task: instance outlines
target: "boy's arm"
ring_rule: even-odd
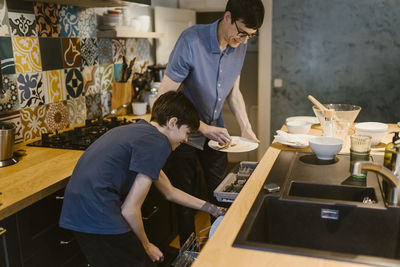
[[[153,262],[163,260],[163,254],[154,244],[150,243],[145,232],[143,224],[141,211],[141,207],[147,195],[153,180],[144,174],[138,173],[135,180],[133,185],[130,190],[121,208],[121,212],[123,217],[128,223],[134,232],[141,242],[146,252]]]
[[[241,135],[246,138],[255,142],[260,142],[253,131],[247,115],[245,104],[242,93],[239,88],[240,78],[240,74],[235,82],[231,92],[228,98],[228,102],[229,106],[237,121],[240,127],[241,131]]]
[[[204,211],[209,213],[215,217],[217,217],[225,214],[226,210],[225,208],[218,207],[214,205],[203,200],[199,199],[184,192],[174,187],[173,187],[165,173],[161,169],[158,181],[157,179],[153,184],[157,187],[167,200],[174,202],[183,206],[195,209]]]

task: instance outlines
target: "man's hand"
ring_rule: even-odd
[[[217,142],[218,142],[218,144],[222,146],[227,145],[231,142],[231,137],[228,132],[226,128],[219,127],[208,125],[204,123],[201,123],[201,128],[200,126],[199,130],[202,134],[208,138]]]
[[[159,250],[160,249],[153,244],[152,243],[148,243],[148,245],[144,246],[146,252],[152,261],[153,262],[162,262],[164,259],[163,253]]]
[[[241,136],[250,140],[254,142],[260,143],[260,142],[257,138],[255,134],[251,128],[247,128],[245,129],[241,132]]]

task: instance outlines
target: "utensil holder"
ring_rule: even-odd
[[[132,99],[132,83],[130,82],[113,82],[112,92],[112,96],[111,109],[114,109],[119,107],[123,105],[123,104],[130,103]],[[119,111],[117,115],[125,115],[130,112],[131,106],[132,105],[128,105],[128,108],[124,108]]]

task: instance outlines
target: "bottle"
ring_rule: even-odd
[[[395,146],[395,142],[399,140],[400,139],[399,134],[399,132],[394,132],[394,135],[392,139],[392,142],[388,143],[385,147],[384,162],[384,166],[391,170],[392,170],[394,166],[392,166],[393,162],[392,159],[393,155],[394,154],[390,152],[395,152],[396,150]]]
[[[148,102],[150,109],[151,111],[153,106],[153,105],[157,97],[158,90],[157,88],[153,88],[152,87],[151,92],[148,98]]]
[[[324,113],[325,121],[323,131],[324,136],[330,137],[334,137],[336,134],[336,122],[334,119],[334,110],[328,109],[324,111]]]

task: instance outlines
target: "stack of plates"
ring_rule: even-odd
[[[311,116],[296,116],[292,117],[288,117],[286,120],[286,122],[291,121],[302,121],[307,122],[311,124],[318,124],[320,123],[317,117]]]
[[[108,26],[114,26],[121,25],[122,19],[122,15],[120,14],[111,14],[105,13],[103,16],[103,20],[102,18],[103,25]]]

